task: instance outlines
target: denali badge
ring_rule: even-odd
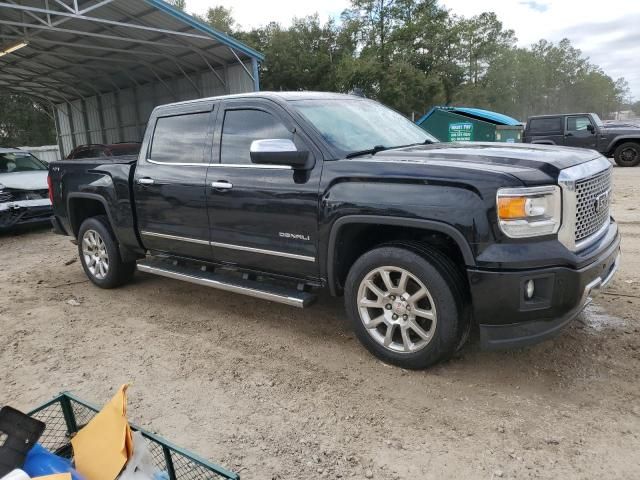
[[[299,234],[295,234],[284,232],[279,232],[279,236],[285,238],[295,239],[298,240],[309,241],[311,236],[307,235]]]
[[[596,197],[595,205],[595,209],[596,213],[598,213],[602,211],[608,205],[609,195],[610,191],[607,191],[603,193]]]

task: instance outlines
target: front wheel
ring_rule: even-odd
[[[114,288],[128,282],[132,277],[136,267],[135,262],[122,262],[117,242],[107,219],[104,215],[86,219],[81,225],[78,234],[78,246],[79,254],[83,268],[87,276],[95,285],[107,289]]]
[[[634,167],[640,164],[640,143],[628,142],[622,144],[615,149],[614,156],[615,162],[622,167]]]
[[[425,248],[414,250],[391,246],[374,249],[366,253],[355,262],[348,275],[345,288],[346,309],[357,337],[370,352],[385,362],[409,369],[425,368],[452,355],[466,331],[464,286],[454,264],[439,252]]]

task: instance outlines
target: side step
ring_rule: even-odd
[[[175,265],[166,261],[148,259],[137,262],[137,267],[139,271],[227,291],[246,295],[276,302],[300,308],[308,307],[317,297],[313,294],[282,286],[252,280],[247,280],[228,274],[217,273],[195,269],[180,265]]]

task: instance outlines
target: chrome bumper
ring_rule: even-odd
[[[583,309],[606,288],[613,278],[619,267],[621,257],[621,253],[619,252],[611,268],[604,278],[600,277],[596,278],[588,284],[586,286],[584,290],[580,304],[582,305],[581,310]]]

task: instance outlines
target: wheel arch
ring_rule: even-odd
[[[607,151],[607,156],[613,156],[614,153],[617,147],[624,143],[630,142],[631,143],[636,143],[640,146],[640,135],[634,135],[630,136],[626,135],[622,135],[614,138],[609,144]]]
[[[112,217],[106,201],[102,196],[96,194],[86,193],[70,193],[67,198],[67,209],[69,217],[69,221],[73,235],[77,237],[82,222],[88,218],[99,215],[106,215],[111,225],[112,231],[114,225]]]
[[[102,215],[106,216],[118,247],[121,259],[126,262],[133,261],[141,257],[137,253],[125,246],[118,234],[116,226],[111,211],[105,198],[97,194],[81,192],[77,192],[68,194],[67,201],[67,209],[72,236],[76,239],[82,222],[88,218]]]
[[[410,219],[399,217],[368,215],[349,215],[338,219],[333,224],[329,236],[329,240],[327,248],[327,267],[326,271],[328,285],[331,295],[337,296],[341,290],[339,283],[341,275],[337,265],[341,236],[347,227],[359,226],[368,227],[379,225],[387,227],[400,227],[420,232],[426,235],[436,233],[450,240],[457,248],[465,265],[472,266],[476,264],[474,255],[468,242],[461,232],[451,225],[439,221],[418,219]]]

